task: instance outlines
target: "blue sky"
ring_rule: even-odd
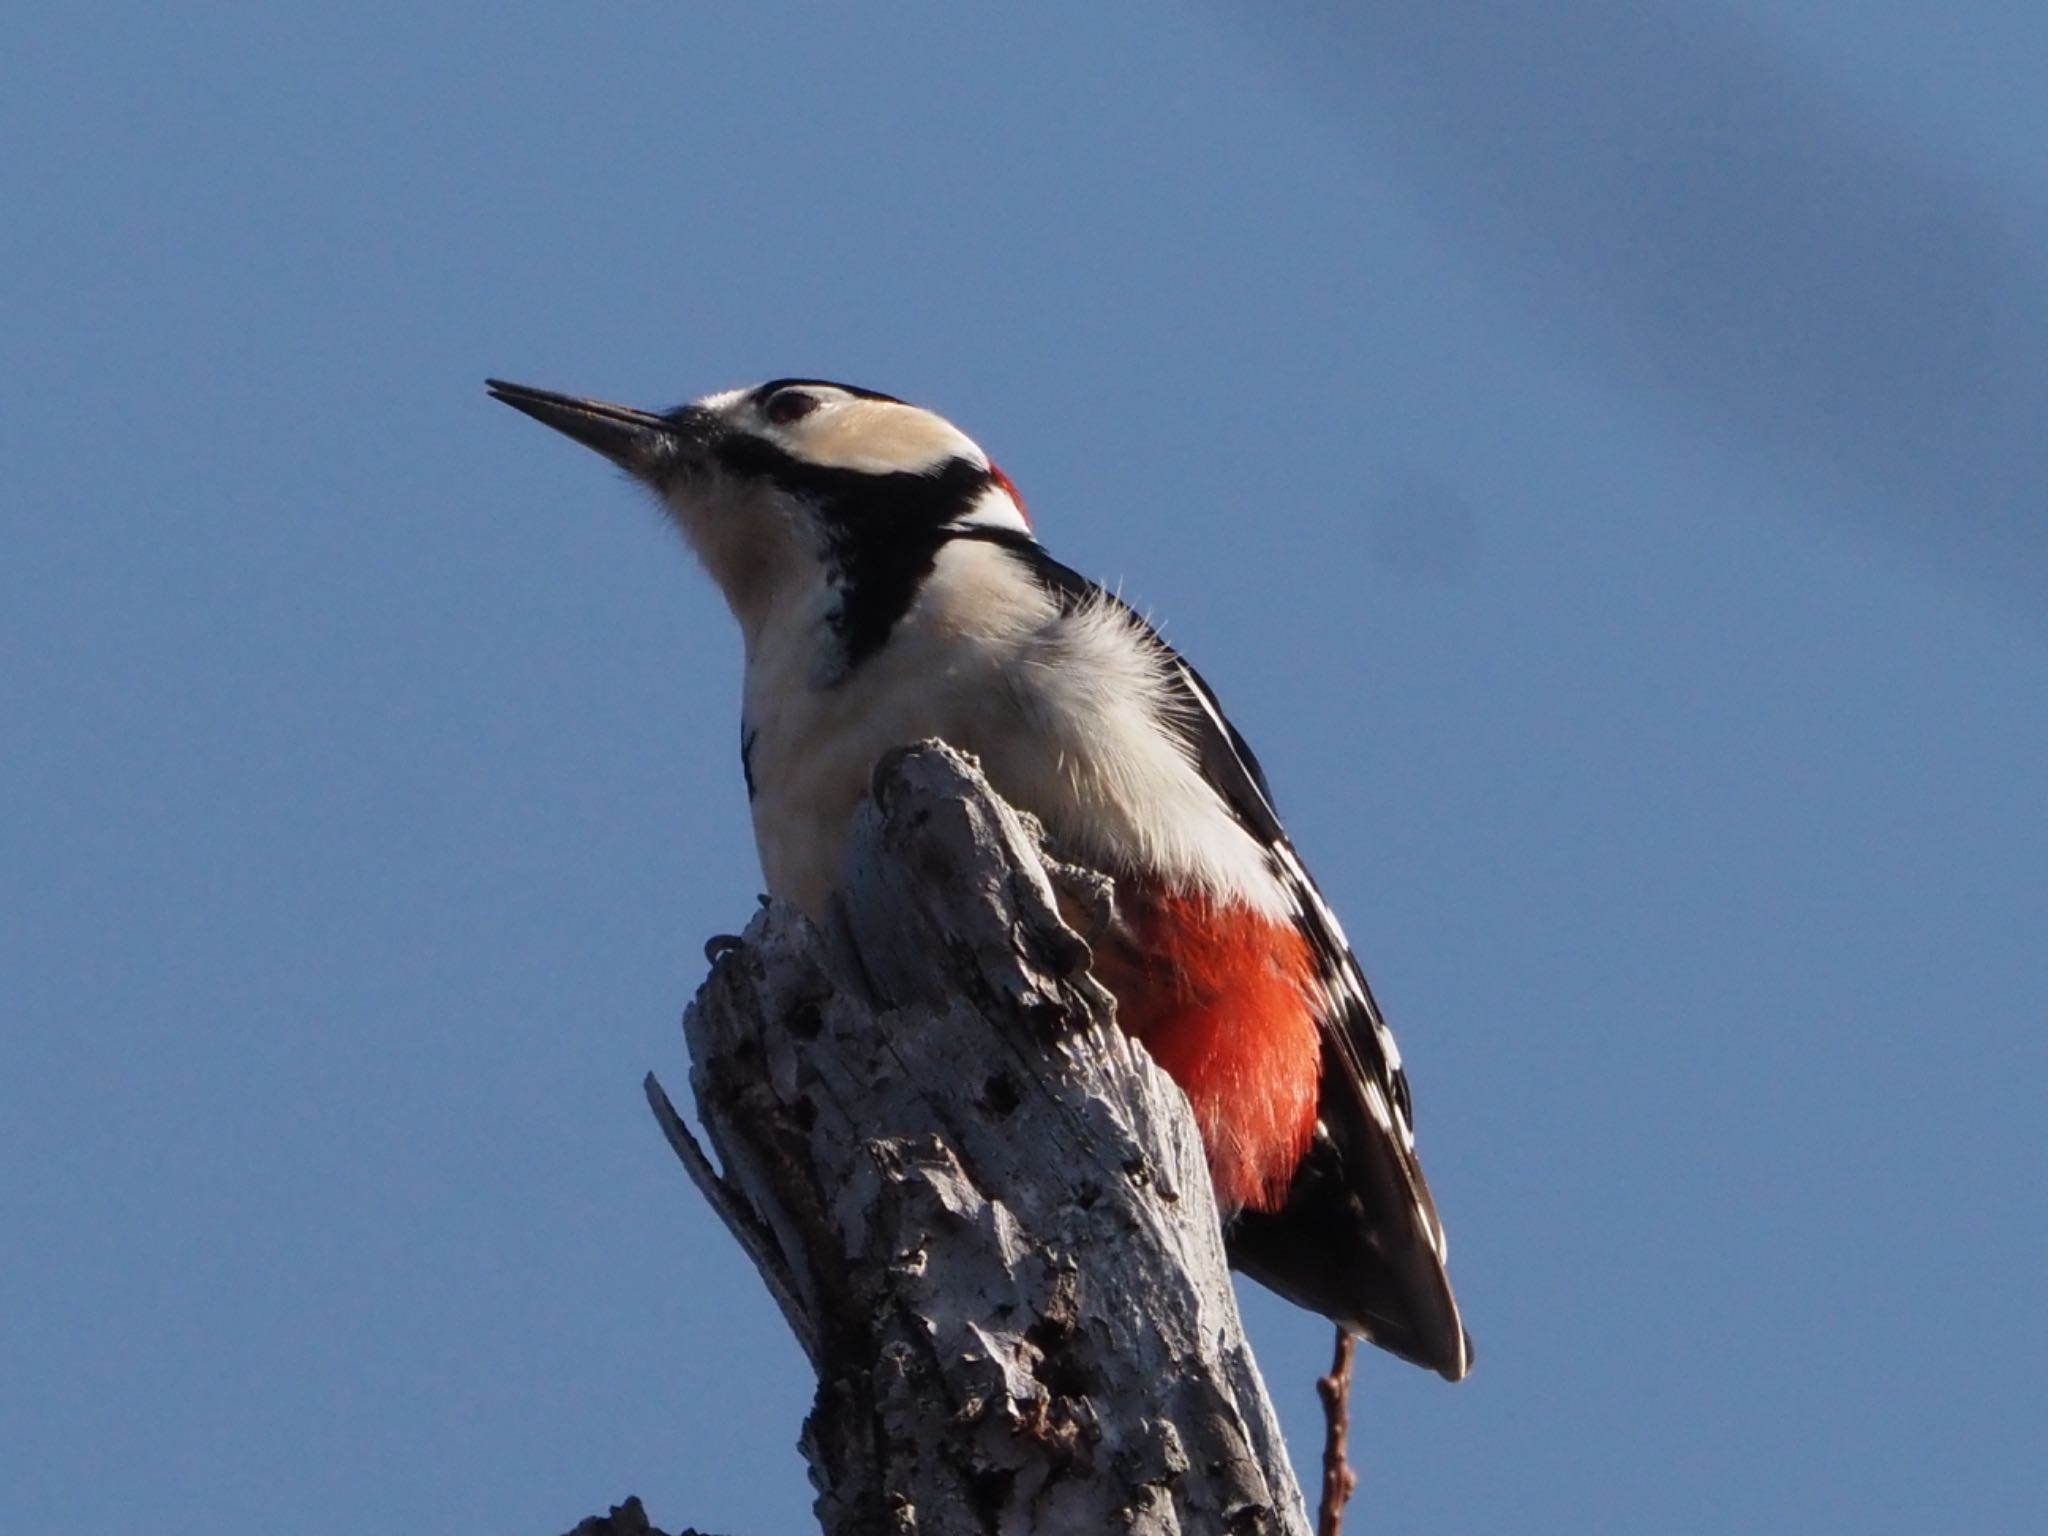
[[[1837,3],[1251,8],[1043,5],[1012,19],[924,7],[345,7],[21,7],[0,26],[0,457],[0,1512],[30,1530],[78,1509],[171,1536],[286,1522],[315,1536],[407,1523],[550,1532],[632,1490],[670,1527],[807,1529],[796,1433],[810,1386],[768,1298],[675,1167],[638,1097],[645,1068],[683,1080],[676,1017],[702,975],[701,940],[744,921],[757,884],[736,760],[737,640],[716,598],[651,511],[596,462],[482,397],[486,373],[653,406],[783,373],[842,377],[940,407],[1005,464],[1056,552],[1140,602],[1206,672],[1256,746],[1401,1035],[1481,1369],[1460,1388],[1377,1361],[1359,1401],[1366,1530],[2032,1532],[2048,1507],[2042,1091],[2048,962],[2046,531],[2048,22],[2036,6]],[[1247,1289],[1254,1340],[1306,1466],[1325,1328]]]

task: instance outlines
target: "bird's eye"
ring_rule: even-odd
[[[764,414],[769,422],[780,425],[792,423],[811,413],[819,404],[818,398],[802,390],[782,390],[769,399],[764,408]]]

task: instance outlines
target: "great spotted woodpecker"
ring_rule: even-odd
[[[1341,929],[1283,831],[1261,768],[1199,675],[1123,602],[1051,557],[1037,541],[1016,489],[976,444],[939,416],[882,394],[821,380],[781,379],[656,414],[491,380],[493,396],[608,457],[653,490],[722,591],[745,636],[742,759],[768,890],[819,916],[838,886],[851,819],[878,758],[892,747],[936,736],[977,755],[996,790],[1040,819],[1057,855],[1112,877],[1116,925],[1096,946],[1096,973],[1118,999],[1118,1017],[1187,1092],[1202,1133],[1234,1263],[1284,1296],[1453,1381],[1468,1373],[1473,1356],[1445,1270],[1445,1236],[1415,1151],[1409,1088],[1395,1043]]]

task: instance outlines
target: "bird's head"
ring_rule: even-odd
[[[655,492],[720,587],[750,637],[780,604],[819,587],[840,588],[921,573],[945,539],[974,530],[1029,537],[1029,522],[1013,486],[971,439],[935,413],[872,391],[818,380],[778,379],[759,386],[714,394],[665,413],[653,413],[492,380],[491,395],[606,456]]]

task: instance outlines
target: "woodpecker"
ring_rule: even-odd
[[[1467,1374],[1473,1355],[1446,1272],[1444,1231],[1416,1154],[1410,1091],[1394,1039],[1339,925],[1284,832],[1262,769],[1202,678],[1129,605],[1045,552],[1016,489],[978,445],[942,417],[883,393],[822,380],[784,378],[657,413],[491,380],[492,396],[605,456],[655,493],[726,599],[745,640],[741,758],[767,889],[819,918],[839,885],[852,818],[878,759],[891,748],[936,736],[977,755],[994,789],[1041,821],[1054,854],[1113,880],[1115,925],[1095,946],[1095,972],[1117,999],[1119,1024],[1140,1040],[1187,1094],[1200,1127],[1233,1263],[1283,1296],[1454,1382]]]

